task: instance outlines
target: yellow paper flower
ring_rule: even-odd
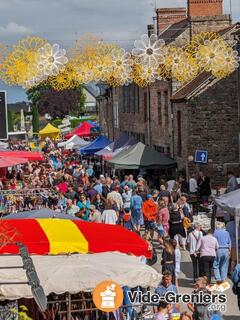
[[[17,85],[21,86],[25,85],[26,81],[30,80],[38,76],[37,62],[38,56],[38,51],[46,42],[45,40],[37,37],[28,37],[22,40],[21,40],[14,46],[12,51],[6,58],[2,64],[2,78],[7,84],[12,85]]]
[[[219,34],[214,32],[201,32],[198,34],[193,36],[192,40],[186,45],[185,50],[188,53],[193,57],[195,57],[198,52],[200,46],[204,45],[207,42],[205,41],[209,41],[211,42],[215,40],[223,40]]]
[[[49,83],[54,90],[59,91],[63,90],[68,89],[74,88],[78,86],[82,83],[78,77],[78,76],[72,64],[70,63],[68,63],[65,68],[64,71],[60,72],[59,74],[55,76],[49,77],[47,82]]]
[[[149,37],[147,37],[149,36],[145,34],[141,36],[141,40],[135,40],[134,44],[135,48],[132,51],[133,56],[134,56],[139,59],[139,62],[147,65],[156,66],[164,63],[166,54],[165,44],[164,40],[160,39],[159,40],[157,35],[153,34]]]
[[[198,75],[199,71],[198,65],[196,61],[190,55],[186,53],[184,53],[179,61],[178,64],[174,64],[171,70],[172,76],[178,81],[184,84],[185,83],[189,82],[195,78]]]
[[[134,82],[141,87],[144,87],[151,84],[152,83],[158,78],[157,70],[158,69],[151,66],[149,66],[142,64],[135,63],[133,66],[132,77]]]

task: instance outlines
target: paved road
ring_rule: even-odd
[[[194,286],[192,278],[192,265],[190,257],[188,252],[186,251],[181,251],[182,255],[181,270],[182,272],[179,279],[179,292],[182,293],[190,293],[194,290]],[[236,296],[232,293],[232,289],[230,289],[225,292],[227,296],[228,301],[227,304],[227,310],[225,314],[224,315],[224,320],[240,320],[240,312],[237,305],[237,300]],[[158,255],[158,259],[157,263],[153,266],[158,272],[161,272],[161,250],[157,249]],[[182,307],[183,311],[187,310],[187,309],[186,305],[182,305]]]

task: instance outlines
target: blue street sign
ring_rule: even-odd
[[[200,163],[207,163],[208,161],[208,152],[206,151],[200,150],[196,150],[195,155],[195,162]]]

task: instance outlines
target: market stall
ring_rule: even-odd
[[[231,215],[235,217],[236,229],[236,247],[240,246],[239,245],[238,241],[239,237],[239,233],[240,213],[240,190],[235,190],[235,191],[228,193],[225,194],[221,196],[217,197],[214,198],[213,201],[216,205],[217,206]],[[238,250],[237,251],[237,261],[239,261],[239,257]]]
[[[124,150],[117,155],[111,160],[108,161],[109,164],[116,169],[130,169],[149,168],[147,169],[154,168],[167,168],[176,167],[176,162],[172,159],[147,146],[140,142],[125,150]]]
[[[130,147],[136,144],[137,144],[137,142],[135,138],[129,138],[128,134],[122,133],[117,140],[113,142],[109,145],[103,149],[95,153],[95,155],[100,157],[104,160],[109,160],[111,159],[121,152],[121,151],[126,150]]]
[[[143,263],[139,257],[130,256],[125,254],[114,252],[106,252],[102,253],[83,255],[79,254],[71,255],[47,256],[32,256],[33,262],[41,284],[47,297],[51,293],[61,294],[67,292],[73,294],[82,291],[87,292],[93,290],[97,284],[107,279],[111,279],[121,285],[132,287],[140,286],[145,287],[156,287],[161,279],[161,275],[151,267]],[[6,299],[32,298],[31,286],[25,285],[12,286],[6,285],[1,285],[0,290],[0,295]],[[13,269],[11,270],[1,270],[0,277],[1,284],[10,278],[12,282],[26,281],[26,274],[24,270],[20,269]],[[7,265],[11,266],[23,264],[19,256],[2,256],[0,260],[0,267]]]
[[[21,164],[27,163],[29,161],[25,158],[14,158],[4,157],[0,157],[0,168],[6,168],[15,166]]]
[[[104,148],[112,143],[108,138],[102,135],[100,135],[100,136],[87,146],[82,148],[80,148],[80,153],[83,155],[93,155],[97,152]]]
[[[6,220],[27,219],[40,219],[38,218],[45,219],[50,219],[48,218],[57,219],[77,220],[80,220],[80,218],[64,213],[60,213],[55,211],[48,208],[41,208],[41,209],[26,211],[14,213],[9,214],[3,217],[2,216],[2,220]]]
[[[5,158],[23,158],[28,160],[29,161],[40,161],[44,160],[44,156],[39,152],[23,151],[11,151],[7,150],[9,151],[0,151],[0,157]]]
[[[23,221],[22,219],[4,220],[0,220],[0,227],[4,227],[12,241],[21,242],[27,247],[30,254],[38,254],[42,255],[49,254],[76,253],[95,253],[111,251],[118,251],[124,253],[132,254],[136,256],[144,256],[151,259],[152,253],[147,243],[135,233],[129,231],[124,227],[117,225],[111,225],[88,222],[73,220],[56,219],[27,219]],[[15,245],[0,247],[0,253],[18,253],[18,249]]]
[[[57,128],[52,125],[53,124],[48,123],[43,129],[39,131],[39,134],[41,139],[45,139],[47,137],[53,139],[54,139],[54,140],[59,138],[60,131],[61,130]]]
[[[89,145],[90,142],[86,141],[78,136],[76,135],[74,135],[66,141],[61,142],[56,146],[60,147],[64,147],[64,148],[69,150],[69,149],[73,150],[74,149],[78,149],[85,146]]]
[[[71,132],[65,136],[65,139],[68,139],[75,135],[76,135],[80,137],[90,137],[90,136],[98,134],[100,132],[98,128],[88,122],[84,122],[81,124]]]

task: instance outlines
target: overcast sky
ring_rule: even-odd
[[[154,12],[155,3],[157,3],[157,7],[163,7],[186,6],[186,0],[80,0],[0,0],[0,42],[4,43],[10,46],[19,39],[28,35],[36,35],[45,38],[51,42],[57,42],[61,44],[65,47],[69,47],[73,44],[75,39],[87,33],[98,36],[108,41],[115,42],[120,45],[130,48],[134,40],[146,31],[146,25],[152,23],[152,19]],[[24,95],[22,90],[8,89],[8,98],[9,102],[23,100]],[[232,0],[232,11],[234,21],[240,21],[240,0]],[[224,0],[225,12],[230,13],[230,0]],[[5,89],[6,87],[0,83],[0,89]]]

